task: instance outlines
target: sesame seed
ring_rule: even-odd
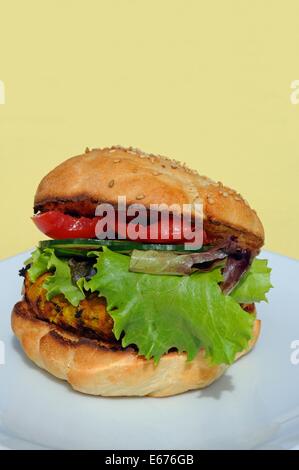
[[[115,181],[113,179],[109,181],[108,186],[110,188],[112,188],[114,185]]]
[[[96,148],[86,149],[86,153],[91,152],[94,150],[107,152],[111,153],[118,152],[119,150],[123,152],[130,153],[141,158],[149,159],[153,163],[160,163],[163,168],[167,168],[168,165],[174,169],[176,168],[180,169],[186,173],[192,175],[198,175],[198,171],[189,168],[185,163],[181,163],[176,160],[159,154],[147,153],[137,148],[130,146],[126,148],[120,145],[114,145],[114,146],[102,148]],[[212,180],[206,178],[208,184],[212,184]],[[113,161],[117,163],[122,160],[120,159]]]
[[[145,195],[143,194],[138,195],[136,196],[136,200],[140,200],[145,198]]]
[[[208,198],[207,200],[209,204],[214,204],[214,202],[215,202],[213,198],[209,197]]]
[[[120,159],[116,159],[115,158],[114,163],[119,163],[120,161]]]
[[[228,193],[224,191],[222,194],[224,197],[228,197],[230,195]]]
[[[237,201],[241,201],[241,198],[237,196],[236,196],[233,198]]]

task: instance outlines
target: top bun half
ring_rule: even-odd
[[[248,244],[258,249],[264,244],[264,231],[261,222],[256,213],[237,192],[204,176],[200,176],[195,170],[191,170],[178,162],[158,155],[148,154],[133,148],[117,147],[87,150],[85,154],[69,158],[46,175],[39,184],[34,201],[35,210],[40,210],[46,204],[54,202],[82,201],[86,200],[96,203],[107,202],[117,205],[118,196],[126,195],[127,204],[140,203],[149,208],[150,204],[159,204],[164,203],[168,205],[177,204],[181,206],[185,204],[203,203],[204,219],[205,224],[212,224],[215,229],[234,233],[247,240]]]

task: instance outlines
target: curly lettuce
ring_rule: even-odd
[[[148,359],[153,358],[155,362],[159,362],[160,357],[172,348],[186,352],[189,360],[194,358],[200,347],[205,348],[207,354],[214,363],[232,363],[237,353],[245,348],[251,338],[254,317],[246,313],[235,300],[228,296],[223,295],[218,284],[223,279],[219,268],[207,273],[196,273],[186,277],[172,276],[162,276],[129,272],[130,257],[104,249],[103,253],[99,254],[95,267],[97,272],[90,281],[85,283],[85,288],[98,292],[107,299],[107,310],[114,321],[114,334],[118,340],[122,335],[122,343],[123,347],[133,344],[137,346],[139,353]]]
[[[83,277],[76,281],[72,278],[68,258],[57,258],[54,249],[36,250],[32,255],[28,272],[30,279],[33,283],[42,273],[49,271],[53,273],[45,280],[44,285],[49,301],[54,295],[63,294],[71,304],[77,306],[85,297],[88,292],[95,292],[106,299],[108,312],[114,320],[114,336],[122,341],[123,348],[133,343],[137,346],[139,353],[148,359],[153,358],[156,364],[162,355],[174,348],[182,352],[186,352],[189,360],[193,359],[200,348],[204,348],[212,363],[221,363],[230,364],[235,360],[236,354],[246,348],[252,336],[254,316],[244,311],[239,304],[257,302],[266,299],[266,294],[270,288],[270,271],[265,260],[255,259],[250,269],[230,295],[223,294],[219,285],[222,280],[221,267],[216,267],[208,272],[197,272],[187,276],[173,276],[129,272],[130,256],[110,251],[107,247],[101,252],[93,252],[97,257],[94,265],[95,273],[88,281]]]
[[[255,259],[252,264],[249,270],[239,282],[230,295],[235,300],[240,303],[250,303],[263,301],[267,301],[266,294],[269,290],[273,287],[270,281],[270,277],[271,269],[267,265],[267,260]]]
[[[46,298],[49,300],[56,295],[63,294],[68,301],[74,306],[78,306],[80,301],[84,299],[85,295],[75,283],[73,283],[71,275],[71,270],[68,264],[67,260],[62,259],[57,257],[53,249],[46,249],[42,251],[38,249],[32,253],[31,264],[30,268],[28,270],[30,281],[34,283],[39,276],[48,271],[52,271],[52,275],[46,279],[43,285],[47,292]]]

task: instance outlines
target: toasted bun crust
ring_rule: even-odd
[[[87,200],[117,204],[118,195],[125,195],[127,199],[127,204],[140,203],[148,207],[152,204],[182,205],[202,202],[204,210],[204,219],[239,231],[255,239],[251,244],[258,248],[262,246],[264,241],[264,232],[263,227],[256,213],[239,194],[227,187],[199,174],[176,161],[160,156],[145,153],[139,150],[130,148],[113,147],[102,149],[94,149],[82,155],[70,158],[58,166],[42,179],[37,190],[34,203],[36,208],[53,201]]]
[[[37,319],[30,310],[26,301],[21,301],[15,305],[12,314],[12,328],[28,357],[37,365],[58,378],[68,381],[74,389],[86,394],[108,396],[148,396],[159,397],[175,395],[189,390],[204,388],[221,376],[226,369],[227,365],[210,365],[204,357],[203,349],[192,362],[187,362],[185,353],[172,352],[163,356],[156,367],[152,360],[148,361],[136,354],[132,349],[120,350],[115,350],[106,343],[79,337],[69,333],[52,324]],[[260,321],[256,319],[254,327],[254,336],[248,349],[239,354],[239,357],[247,353],[254,345],[258,338],[260,330]]]

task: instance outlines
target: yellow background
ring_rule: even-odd
[[[299,156],[299,107],[290,102],[290,83],[299,77],[299,0],[220,0],[216,1],[184,0],[0,0],[0,78],[6,86],[6,105],[0,105],[1,238],[0,257],[6,257],[31,247],[42,237],[31,221],[33,196],[37,185],[42,176],[65,158],[82,152],[86,146],[97,147],[118,144],[140,147],[147,151],[165,154],[186,162],[200,171],[239,190],[258,212],[266,228],[266,248],[299,258],[298,234]]]

